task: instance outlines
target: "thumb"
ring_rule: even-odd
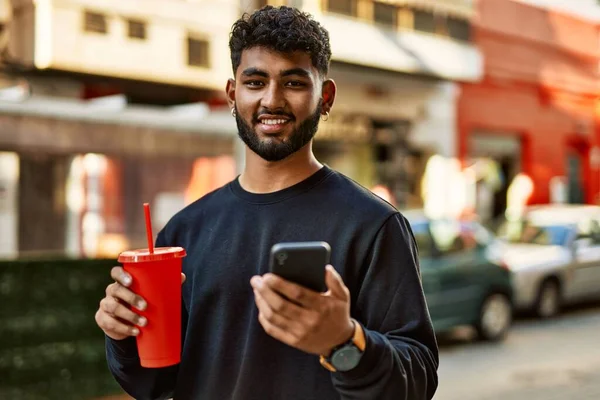
[[[181,273],[181,284],[183,284],[186,280],[186,275],[183,273]]]
[[[348,290],[344,284],[342,278],[334,268],[333,266],[327,264],[326,270],[326,274],[325,279],[327,287],[333,296],[344,300],[348,300],[349,296]]]

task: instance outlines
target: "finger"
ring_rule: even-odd
[[[349,300],[349,292],[343,281],[341,277],[335,269],[330,264],[326,268],[326,274],[325,278],[326,284],[331,294],[335,297],[345,301]]]
[[[134,326],[127,324],[112,316],[105,313],[102,313],[99,317],[98,326],[110,337],[116,338],[124,336],[137,336],[140,332],[138,328]]]
[[[315,309],[319,307],[321,299],[321,295],[317,292],[311,290],[302,286],[286,280],[274,274],[268,273],[262,279],[263,286],[267,287],[273,291],[282,295],[293,302],[307,309]]]
[[[111,278],[122,285],[126,287],[130,286],[132,282],[132,278],[131,275],[124,271],[125,270],[121,267],[117,266],[111,269]]]
[[[268,322],[275,326],[276,326],[282,330],[288,332],[293,332],[297,330],[296,323],[292,320],[280,314],[273,310],[261,295],[260,293],[255,290],[254,292],[255,296],[255,302],[259,311]]]
[[[108,286],[107,293],[108,296],[112,296],[127,303],[140,310],[145,310],[147,303],[141,296],[137,295],[130,290],[123,286],[117,283]]]
[[[116,317],[129,323],[143,327],[147,324],[146,318],[135,313],[126,307],[113,297],[109,297],[101,300],[101,309],[111,316]]]
[[[294,347],[297,343],[297,339],[291,333],[287,332],[273,324],[266,319],[262,313],[259,313],[258,319],[261,325],[267,334],[272,337],[286,344]]]
[[[181,283],[183,284],[186,280],[186,275],[183,273],[181,273]]]
[[[302,318],[306,310],[296,303],[280,293],[274,290],[266,284],[264,279],[257,277],[251,280],[251,282],[255,291],[259,294],[273,311],[287,318],[296,320]]]

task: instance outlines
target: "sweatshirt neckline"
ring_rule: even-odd
[[[291,186],[275,192],[267,193],[255,193],[249,192],[242,188],[239,182],[239,175],[229,185],[234,195],[235,195],[245,201],[256,204],[267,204],[279,202],[290,198],[309,190],[318,184],[334,172],[327,165],[323,165],[323,167],[313,174],[304,180]]]

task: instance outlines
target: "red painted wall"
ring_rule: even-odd
[[[600,189],[600,172],[590,167],[588,153],[592,146],[600,144],[600,109],[597,104],[600,93],[600,75],[597,70],[600,59],[600,30],[598,25],[566,15],[529,6],[515,1],[499,0],[480,0],[478,17],[474,29],[475,43],[484,55],[484,80],[476,84],[463,84],[458,103],[458,154],[464,161],[469,155],[468,140],[475,130],[510,132],[523,138],[523,150],[522,169],[534,180],[535,190],[530,203],[545,203],[549,201],[549,182],[552,177],[566,175],[566,159],[569,149],[580,152],[585,160],[583,175],[585,179],[586,202],[597,202]]]

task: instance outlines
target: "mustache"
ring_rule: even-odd
[[[254,122],[258,123],[259,122],[259,118],[264,115],[281,116],[287,117],[291,121],[295,120],[294,114],[290,114],[280,110],[276,111],[265,110],[261,110],[261,111],[254,114],[253,117]]]

